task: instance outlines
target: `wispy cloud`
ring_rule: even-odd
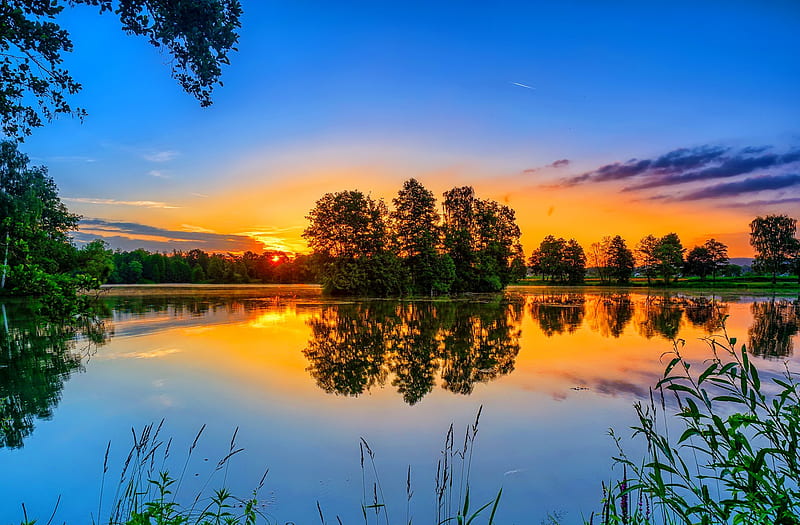
[[[525,169],[522,173],[535,173],[542,170],[549,169],[557,169],[564,168],[570,165],[570,160],[565,158],[566,159],[560,159],[553,162],[544,166],[536,168]]]
[[[193,192],[192,191],[191,195],[200,198],[208,198],[209,196],[209,195],[201,193]]]
[[[718,184],[687,193],[679,196],[656,196],[650,198],[653,200],[687,201],[728,197],[732,197],[769,190],[777,190],[800,186],[800,174],[784,174],[782,175],[767,175],[751,177],[740,181]]]
[[[184,230],[188,232],[205,233],[218,233],[214,230],[205,228],[198,226],[186,224],[182,224],[181,226]]]
[[[164,202],[144,200],[134,201],[129,201],[112,199],[96,198],[72,197],[63,197],[64,201],[84,204],[103,205],[110,205],[129,206],[151,208],[174,209],[181,208],[178,206],[172,205]]]
[[[156,178],[170,178],[168,174],[165,172],[161,170],[151,170],[148,172],[148,176],[149,175]]]
[[[174,159],[179,156],[179,152],[174,150],[164,150],[160,151],[154,151],[145,153],[141,156],[146,160],[152,162],[161,163],[170,161]]]
[[[188,250],[196,248],[208,251],[237,252],[251,251],[262,252],[265,246],[258,240],[250,236],[237,234],[224,234],[207,231],[198,231],[196,226],[194,231],[174,230],[130,222],[111,221],[98,218],[88,218],[80,221],[79,230],[72,236],[79,243],[88,242],[99,237],[107,241],[112,247],[127,250],[142,248],[154,251]]]
[[[789,204],[800,204],[800,196],[796,197],[769,199],[764,199],[741,202],[726,203],[726,207],[748,208],[772,206],[779,206]]]
[[[536,88],[530,85],[523,83],[517,82],[513,82],[513,81],[509,84],[516,86],[532,90],[535,90]]]

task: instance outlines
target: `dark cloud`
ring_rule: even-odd
[[[153,251],[189,250],[195,248],[211,251],[224,251],[239,252],[249,250],[259,252],[264,249],[263,245],[251,237],[244,235],[232,235],[204,232],[194,232],[164,229],[132,222],[115,222],[92,218],[81,220],[79,226],[80,230],[72,235],[74,239],[79,244],[99,238],[105,240],[112,248],[126,250],[142,248]]]
[[[800,151],[793,151],[782,155],[770,154],[752,156],[740,155],[724,158],[719,165],[699,170],[654,177],[642,183],[624,188],[623,191],[634,191],[656,187],[669,186],[691,182],[733,177],[746,174],[765,169],[777,167],[800,161]]]
[[[557,169],[567,167],[572,162],[568,159],[559,159],[543,167],[527,169],[522,172],[525,173],[535,173],[544,169]]]
[[[715,185],[695,191],[671,200],[696,200],[736,196],[749,193],[753,193],[768,190],[775,190],[793,187],[800,186],[800,175],[796,174],[786,174],[782,175],[767,175],[748,178],[740,181],[720,184]]]
[[[719,146],[705,145],[700,147],[690,148],[680,148],[669,152],[654,159],[632,159],[625,162],[619,162],[605,165],[595,170],[576,176],[563,179],[555,186],[567,187],[586,182],[600,182],[630,179],[638,176],[655,174],[662,175],[681,172],[705,166],[720,159],[730,148]]]

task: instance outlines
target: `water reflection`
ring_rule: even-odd
[[[309,362],[308,371],[324,391],[341,395],[357,396],[376,386],[383,386],[388,378],[407,403],[413,405],[433,390],[438,378],[442,388],[460,394],[471,394],[476,383],[486,382],[514,370],[514,361],[520,349],[519,341],[524,299],[518,296],[497,297],[489,301],[415,302],[372,301],[324,306],[320,314],[309,320],[311,338],[303,352]]]
[[[21,305],[12,309],[0,304],[3,321],[0,330],[0,422],[0,447],[21,448],[25,439],[33,432],[35,419],[50,419],[56,406],[60,400],[64,384],[74,372],[83,372],[83,359],[108,340],[110,332],[99,315],[87,316],[65,322],[42,318]]]
[[[584,315],[585,294],[564,293],[562,294],[551,294],[537,295],[530,298],[529,303],[529,310],[531,315],[537,322],[542,332],[548,337],[566,332],[573,333],[581,326]]]
[[[800,322],[800,301],[778,300],[774,298],[768,301],[754,302],[751,306],[751,311],[753,315],[753,324],[748,331],[750,345],[749,349],[752,354],[768,358],[779,358],[793,355],[793,338],[798,334]]]

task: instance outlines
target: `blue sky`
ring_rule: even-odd
[[[92,8],[69,8],[60,20],[73,36],[75,50],[65,63],[84,88],[74,101],[90,112],[85,122],[63,119],[38,130],[22,147],[37,163],[47,164],[70,208],[91,219],[150,227],[145,233],[129,227],[122,235],[147,247],[164,249],[176,240],[168,232],[189,231],[251,242],[252,238],[298,250],[304,215],[322,193],[357,187],[390,198],[405,178],[414,176],[438,192],[455,185],[473,184],[482,196],[504,200],[517,209],[527,251],[547,233],[573,237],[584,243],[621,232],[631,243],[647,233],[682,232],[686,244],[714,234],[744,247],[748,220],[758,213],[799,213],[800,185],[792,182],[800,167],[792,161],[741,174],[723,183],[740,183],[723,198],[714,198],[717,182],[700,182],[688,190],[638,196],[620,191],[625,186],[589,178],[591,183],[569,188],[558,182],[618,162],[656,158],[680,148],[725,147],[734,155],[750,147],[771,146],[767,154],[784,155],[800,148],[800,4],[793,2],[623,2],[425,3],[353,2],[336,3],[244,1],[240,43],[209,108],[203,109],[169,77],[168,60],[143,39],[123,35],[114,16],[96,16]],[[680,200],[703,191],[713,196],[692,204]],[[210,240],[196,237],[203,248],[232,249]],[[557,169],[544,167],[561,158],[570,161]],[[702,229],[692,211],[708,216]],[[782,176],[779,184],[763,177]]]

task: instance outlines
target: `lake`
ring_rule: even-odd
[[[263,510],[275,523],[320,523],[318,504],[327,522],[362,523],[361,504],[382,491],[392,523],[435,521],[437,464],[452,422],[456,450],[481,409],[470,470],[471,499],[478,504],[491,500],[502,486],[498,523],[539,523],[551,512],[561,513],[565,523],[576,523],[599,506],[601,483],[621,474],[611,470],[615,446],[607,431],[613,427],[633,455],[642,445],[629,439],[635,415],[632,403],[649,398],[649,389],[661,376],[673,339],[685,339],[684,355],[699,362],[710,355],[702,338],[719,333],[724,319],[728,333],[747,345],[764,374],[780,374],[786,360],[796,369],[800,309],[797,296],[791,297],[561,288],[510,287],[504,294],[472,296],[450,300],[348,300],[324,298],[316,286],[268,286],[225,290],[176,289],[158,297],[143,289],[128,297],[105,297],[103,319],[88,326],[68,327],[35,321],[22,303],[3,304],[3,351],[0,355],[0,467],[0,517],[4,523],[21,521],[21,503],[44,524],[61,495],[55,523],[85,523],[98,512],[106,449],[110,445],[101,515],[107,514],[132,442],[146,425],[161,423],[159,459],[171,438],[167,469],[181,477],[180,498],[190,501],[200,489],[225,486],[246,497],[269,468],[261,493]],[[362,470],[362,437],[374,454],[374,467],[368,456]],[[413,495],[409,506],[406,487],[410,477]],[[205,424],[187,463],[189,448]],[[218,468],[219,460],[242,447]]]

